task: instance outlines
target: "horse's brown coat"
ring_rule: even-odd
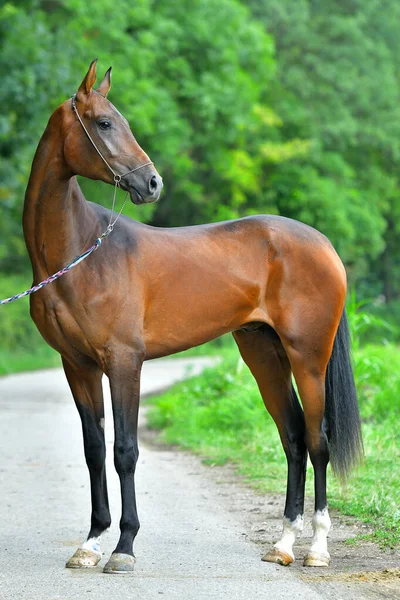
[[[343,265],[329,241],[322,234],[303,224],[277,216],[255,216],[234,221],[191,227],[158,229],[124,218],[119,220],[115,230],[87,260],[54,283],[31,296],[31,314],[44,339],[61,354],[69,383],[82,418],[87,462],[91,473],[93,510],[90,537],[98,535],[110,524],[104,467],[104,438],[99,424],[104,415],[100,382],[103,372],[110,377],[116,432],[116,466],[121,478],[123,505],[121,537],[115,553],[130,554],[138,526],[134,495],[133,473],[137,457],[136,433],[141,363],[146,359],[168,355],[233,331],[243,358],[255,376],[266,406],[277,423],[285,450],[289,452],[295,421],[303,418],[300,408],[294,407],[290,394],[292,372],[295,376],[304,409],[307,445],[312,458],[320,452],[324,407],[324,376],[345,302],[346,280]],[[87,139],[67,99],[52,115],[35,156],[25,200],[24,233],[33,269],[35,283],[54,273],[94,242],[108,224],[109,212],[86,201],[75,178],[77,174],[111,183],[113,177]],[[150,159],[135,141],[127,122],[105,97],[111,84],[109,71],[97,92],[92,89],[95,79],[95,62],[77,92],[77,108],[92,136],[116,172],[121,174]],[[159,196],[146,193],[149,178],[159,175],[151,165],[131,175],[130,183],[141,189],[142,201],[154,201]],[[104,116],[112,120],[115,132],[107,138],[95,124]],[[269,325],[279,337],[265,335]],[[297,502],[301,513],[303,498],[300,490]],[[295,473],[301,488],[300,470]],[[132,199],[138,204],[138,197],[132,192]]]

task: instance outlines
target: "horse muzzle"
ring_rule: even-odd
[[[150,174],[133,177],[128,179],[128,177],[121,181],[121,187],[129,192],[131,200],[134,204],[138,205],[146,203],[151,203],[155,202],[159,199],[163,185],[162,178],[153,168]]]

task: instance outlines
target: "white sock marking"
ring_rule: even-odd
[[[321,511],[317,510],[314,514],[312,521],[313,532],[313,536],[312,543],[310,548],[310,552],[325,554],[329,555],[327,547],[327,536],[331,526],[331,522],[327,507]]]
[[[101,536],[90,538],[87,541],[82,544],[81,548],[84,549],[89,550],[93,552],[102,556],[101,549]]]
[[[294,521],[291,521],[285,517],[283,519],[283,530],[281,538],[274,546],[276,548],[280,551],[290,555],[294,560],[294,556],[292,548],[297,536],[303,529],[303,515],[298,515]]]

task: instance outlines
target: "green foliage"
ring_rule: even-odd
[[[199,0],[181,3],[174,0],[98,1],[95,8],[82,0],[28,0],[4,2],[0,8],[1,81],[0,152],[0,270],[11,272],[28,268],[20,224],[23,196],[34,151],[51,111],[77,88],[91,59],[98,55],[100,69],[114,64],[112,99],[132,124],[134,133],[156,163],[165,180],[165,194],[158,205],[126,208],[129,215],[163,226],[190,224],[263,212],[278,213],[307,222],[328,234],[346,264],[350,278],[367,296],[382,293],[390,300],[400,295],[400,199],[397,163],[400,157],[400,91],[398,77],[400,66],[400,43],[395,24],[400,20],[400,5],[394,0],[387,0],[383,11],[380,0],[317,2],[310,0]],[[82,184],[87,198],[109,205],[109,190],[102,183],[86,181]]]
[[[189,224],[216,217],[220,203],[229,205],[232,194],[238,203],[249,188],[254,193],[252,173],[257,159],[247,148],[258,127],[255,104],[262,108],[265,94],[274,69],[273,46],[270,36],[249,16],[249,11],[236,0],[198,0],[194,2],[143,0],[139,2],[99,0],[94,11],[82,0],[60,0],[50,4],[43,0],[8,2],[0,9],[0,29],[2,60],[0,65],[2,114],[0,118],[0,146],[2,183],[0,197],[2,218],[0,222],[0,269],[12,270],[21,263],[24,250],[19,222],[30,163],[40,136],[53,109],[77,89],[93,56],[99,56],[99,68],[106,69],[111,61],[114,68],[111,98],[130,122],[136,136],[155,162],[164,178],[166,193],[158,206],[139,210],[130,206],[128,214],[150,219],[159,224]],[[86,182],[83,187],[89,199],[109,203],[105,185]],[[243,165],[246,173],[237,181],[237,165]]]
[[[400,41],[393,28],[400,16],[400,5],[394,0],[385,1],[383,9],[380,0],[315,2],[311,0],[251,0],[248,4],[256,18],[263,22],[275,41],[277,66],[271,103],[283,124],[279,131],[282,144],[296,137],[310,142],[308,154],[270,167],[263,195],[270,199],[270,210],[305,221],[321,230],[331,239],[348,268],[352,281],[365,279],[365,287],[374,285],[374,292],[384,292],[389,300],[399,294],[400,220],[396,218],[400,212],[399,182],[397,165],[400,155],[399,131],[400,91],[398,76]]]
[[[350,293],[346,304],[346,308],[352,339],[352,347],[354,351],[358,351],[361,347],[361,345],[372,340],[378,340],[384,343],[388,342],[388,338],[395,339],[399,336],[400,331],[396,320],[392,318],[389,320],[382,317],[377,310],[373,311],[374,305],[369,299],[357,300],[356,293],[353,288]]]
[[[355,374],[358,384],[358,390],[365,420],[371,419],[375,422],[383,422],[390,416],[394,419],[400,420],[400,404],[397,400],[400,396],[400,353],[397,346],[389,344],[382,346],[372,344],[363,347],[356,353],[355,368]]]
[[[399,331],[396,321],[389,321],[365,309],[371,305],[368,300],[358,301],[353,289],[347,304],[347,311],[352,337],[352,345],[354,356],[354,370],[364,419],[371,419],[375,422],[385,422],[389,413],[395,418],[400,418],[400,403],[392,401],[400,395],[400,353],[397,346],[388,342],[387,337],[398,337]],[[381,345],[362,342],[372,339],[381,341]],[[388,356],[392,357],[388,363]]]
[[[25,350],[32,349],[37,341],[41,339],[32,320],[29,318],[29,299],[25,298],[1,307],[0,332],[1,348],[6,352],[12,352],[18,350]],[[31,280],[27,278],[19,276],[8,276],[1,279],[0,284],[0,298],[6,298],[23,291],[31,286]]]
[[[46,344],[40,335],[29,315],[29,298],[24,298],[15,302],[0,307],[0,376],[15,372],[55,366],[60,364],[59,355]],[[6,298],[23,291],[31,286],[31,278],[13,275],[1,276],[0,283],[0,298]]]
[[[384,322],[390,324],[390,331],[385,326],[385,332],[381,331],[380,339],[386,339],[389,341],[399,343],[400,341],[400,300],[393,301],[388,304],[384,303],[381,298],[380,301],[368,305],[368,311],[371,315],[376,316]],[[374,339],[366,332],[362,339],[370,342]],[[372,334],[376,333],[376,329]]]
[[[185,444],[198,441],[199,432],[206,435],[207,440],[212,441],[216,435],[221,434],[226,438],[243,442],[248,438],[250,432],[256,427],[260,417],[258,407],[251,395],[252,385],[252,380],[236,373],[233,366],[236,359],[229,361],[229,370],[225,361],[213,369],[206,370],[202,376],[184,383],[173,391],[158,400],[158,411],[150,414],[150,425],[157,428],[168,428],[169,434],[175,437],[175,432],[182,432],[184,436],[179,442],[185,440]],[[242,398],[241,402],[237,403],[237,387],[240,381]],[[268,418],[264,412],[264,421]],[[262,405],[260,399],[257,405]]]
[[[40,369],[46,369],[61,366],[60,356],[40,338],[27,350],[20,350],[10,353],[0,349],[0,376]]]

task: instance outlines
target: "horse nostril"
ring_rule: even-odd
[[[158,181],[156,176],[155,175],[150,179],[149,184],[149,190],[152,194],[153,193],[157,190],[158,186]]]

